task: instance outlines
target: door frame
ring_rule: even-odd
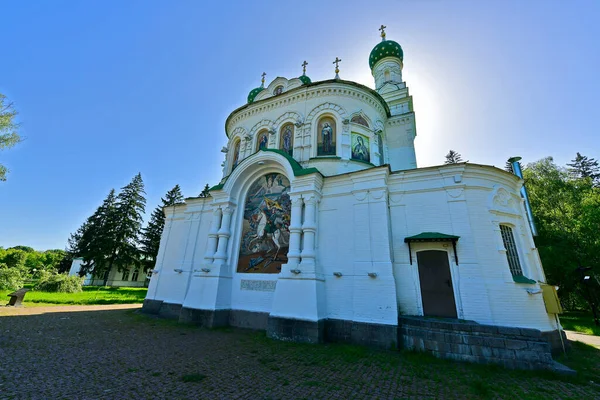
[[[414,260],[416,261],[418,252],[432,250],[445,251],[448,259],[456,310],[458,319],[464,319],[464,314],[462,304],[462,300],[460,288],[460,275],[458,266],[455,262],[451,252],[452,249],[450,244],[441,242],[425,242],[423,243],[414,243],[412,246],[412,252],[414,252]],[[421,316],[424,316],[423,301],[421,290],[418,261],[413,263],[413,278],[415,283],[417,307]]]

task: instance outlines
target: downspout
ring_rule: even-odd
[[[529,224],[533,236],[538,236],[538,232],[534,221],[529,199],[527,191],[525,184],[520,189],[521,197],[525,200],[525,204],[524,202],[527,217]],[[523,180],[523,176],[520,164],[521,157],[513,157],[508,160],[511,163],[514,175],[518,177]]]

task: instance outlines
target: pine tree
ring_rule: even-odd
[[[208,184],[206,184],[204,188],[200,194],[199,195],[200,198],[205,198],[210,196],[209,188],[210,190],[210,188]]]
[[[448,154],[445,155],[446,159],[444,163],[447,164],[454,164],[459,163],[463,161],[461,155],[453,150],[449,150]]]
[[[82,276],[88,273],[93,272],[95,276],[101,276],[108,268],[109,253],[114,241],[114,237],[116,202],[115,190],[111,189],[101,206],[97,208],[93,215],[88,218],[77,231],[70,236],[67,251],[71,258],[76,257],[82,257],[83,261],[80,273]]]
[[[141,249],[143,256],[143,262],[145,270],[152,268],[156,264],[156,259],[159,249],[160,241],[165,222],[165,217],[163,208],[177,204],[183,203],[184,199],[178,184],[165,194],[165,198],[161,198],[161,205],[155,208],[151,215],[150,219],[147,225],[143,230],[141,242]]]
[[[114,231],[111,236],[113,240],[107,245],[105,254],[109,257],[107,261],[107,269],[110,270],[113,266],[117,267],[118,271],[122,271],[138,265],[141,260],[141,252],[137,246],[142,226],[146,200],[143,181],[140,173],[138,173],[129,184],[122,188],[116,199],[114,215]]]
[[[600,180],[600,167],[598,162],[593,158],[589,158],[586,156],[582,156],[578,151],[575,158],[571,163],[567,163],[569,173],[570,173],[573,178],[591,178],[594,183],[598,183]]]

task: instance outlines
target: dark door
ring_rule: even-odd
[[[417,258],[424,315],[429,316],[456,318],[457,314],[447,251],[430,250],[417,252]]]

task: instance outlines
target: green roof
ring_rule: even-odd
[[[308,84],[312,83],[311,79],[307,76],[305,75],[303,75],[297,78],[302,81],[303,84]]]
[[[263,86],[256,88],[251,91],[250,92],[247,98],[248,103],[252,103],[257,95],[262,91],[265,90]]]
[[[404,242],[432,241],[452,241],[459,240],[460,236],[449,235],[437,232],[424,232],[417,235],[412,236],[404,238]]]
[[[387,57],[394,57],[403,60],[403,51],[401,47],[397,42],[389,40],[384,40],[378,44],[374,47],[370,54],[369,61],[369,65],[372,70],[373,66],[380,60]]]

